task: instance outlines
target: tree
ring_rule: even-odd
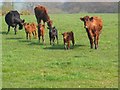
[[[14,5],[13,2],[3,2],[2,7],[2,15],[4,15],[8,12],[13,9]]]

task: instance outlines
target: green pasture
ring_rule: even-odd
[[[27,40],[26,39],[25,33],[24,29],[20,30],[18,30],[17,35],[14,35],[14,31],[12,27],[10,32],[7,36],[6,34],[7,30],[7,26],[4,20],[4,15],[2,18],[2,30],[0,30],[0,34],[2,35],[2,87],[5,88],[117,88],[118,86],[118,15],[116,14],[94,14],[89,13],[83,14],[79,13],[81,14],[50,14],[50,17],[53,21],[53,25],[58,29],[59,39],[59,45],[55,44],[55,46],[53,46],[49,45],[49,40],[47,27],[46,25],[45,38],[46,45],[41,44],[43,43],[38,43],[38,39],[34,39],[33,37],[31,41]],[[103,28],[102,33],[100,36],[100,38],[98,50],[92,49],[90,49],[89,41],[85,30],[83,27],[83,22],[81,22],[79,18],[85,16],[85,15],[94,16],[98,16],[102,17],[103,21]],[[74,32],[75,40],[75,47],[70,49],[71,50],[64,50],[63,39],[61,33],[65,32],[66,31],[72,31]],[[21,16],[22,19],[25,19],[26,22],[36,22],[36,19],[34,15],[31,15],[27,16]]]

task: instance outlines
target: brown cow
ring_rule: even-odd
[[[48,27],[52,27],[52,20],[51,22],[49,15],[48,17],[47,9],[43,6],[39,5],[35,7],[34,10],[37,21],[38,24],[42,23],[41,22],[42,19],[44,23],[45,26],[45,21],[47,23]]]
[[[72,41],[73,47],[75,42],[74,39],[74,34],[71,30],[71,32],[65,32],[61,35],[63,35],[64,47],[66,49],[70,49],[70,41]],[[67,46],[66,48],[66,44],[67,42]]]
[[[39,43],[40,41],[40,36],[42,36],[42,42],[45,43],[44,37],[45,31],[45,25],[44,24],[42,25],[43,24],[38,24],[38,27],[40,27],[40,31],[38,31],[38,34],[41,35],[37,38],[39,38]]]
[[[49,16],[48,15],[47,9],[43,6],[39,5],[35,7],[34,10],[37,21],[38,24],[41,24],[41,22],[42,20],[45,26],[45,21],[50,29],[51,27],[52,29],[52,21],[51,21]],[[38,39],[40,36],[40,29],[39,25],[38,26]]]
[[[90,41],[91,48],[93,48],[93,44],[95,44],[95,49],[99,48],[98,47],[98,44],[99,36],[102,30],[103,25],[102,20],[100,17],[95,17],[97,16],[92,17],[86,16],[82,18],[79,19],[84,22],[84,28],[86,29],[88,36],[88,37]]]
[[[23,24],[25,29],[26,35],[26,39],[28,39],[28,34],[29,36],[30,41],[31,39],[32,33],[34,37],[34,34],[36,39],[37,37],[37,27],[35,23],[25,23]]]

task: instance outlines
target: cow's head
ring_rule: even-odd
[[[82,18],[79,19],[84,22],[84,28],[86,28],[86,30],[89,26],[91,20],[92,22],[93,17],[90,18],[89,16],[86,16]]]
[[[19,28],[20,30],[23,29],[23,25],[25,21],[24,19],[20,21],[22,22],[19,23]]]
[[[67,42],[69,37],[69,33],[68,32],[64,32],[63,34],[62,32],[64,42]]]
[[[57,31],[55,27],[56,26],[52,27],[47,27],[48,30],[49,28],[49,32],[51,35],[53,37],[57,35]]]
[[[52,28],[52,33],[51,34],[52,36],[56,36],[57,35],[57,31],[55,27]]]
[[[41,29],[45,29],[45,25],[40,23],[39,25],[38,23],[38,28]]]
[[[52,27],[53,21],[52,20],[48,20],[47,23],[48,27]]]

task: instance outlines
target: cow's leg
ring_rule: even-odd
[[[87,28],[87,32],[90,43],[91,49],[93,48],[93,44],[94,44],[93,40],[93,36],[91,30],[88,30]]]
[[[35,29],[35,39],[37,39],[37,31]]]
[[[38,17],[37,19],[38,27],[38,40],[40,44],[40,36],[41,32],[39,24],[41,23],[41,21]]]
[[[51,46],[51,39],[52,41],[51,33],[49,30],[49,34],[50,44]]]
[[[55,42],[55,37],[54,36],[52,41],[54,46],[55,43],[54,40]]]
[[[91,49],[93,48],[93,43],[94,45],[93,40],[93,39],[94,38],[90,37],[90,41]]]
[[[50,44],[51,46],[51,42],[52,38],[50,36]]]
[[[67,45],[67,49],[70,49],[70,41],[68,41]]]
[[[73,47],[75,43],[74,38],[73,37],[72,41]]]
[[[97,49],[97,36],[95,34],[94,39],[95,49]]]
[[[58,35],[56,35],[57,44],[59,44],[58,39]]]
[[[28,33],[26,31],[26,38],[28,41]]]
[[[67,47],[65,41],[64,44],[64,48],[66,51]]]
[[[8,34],[10,30],[10,26],[8,24],[8,32],[5,34]]]
[[[44,37],[44,35],[42,35],[42,43],[45,44]]]
[[[16,24],[14,30],[15,32],[15,36],[17,31],[16,28],[17,30],[17,25]]]
[[[31,40],[32,33],[29,33],[29,40]]]
[[[98,34],[97,39],[97,48],[98,48],[99,36]]]
[[[93,47],[93,38],[92,37],[88,35],[89,40],[90,42],[90,46],[92,50]]]
[[[34,32],[32,32],[32,33],[34,37]]]
[[[99,35],[97,35],[94,40],[95,48],[96,50],[98,47],[98,45]]]
[[[40,44],[40,35],[41,31],[42,30],[38,29],[38,38]]]

